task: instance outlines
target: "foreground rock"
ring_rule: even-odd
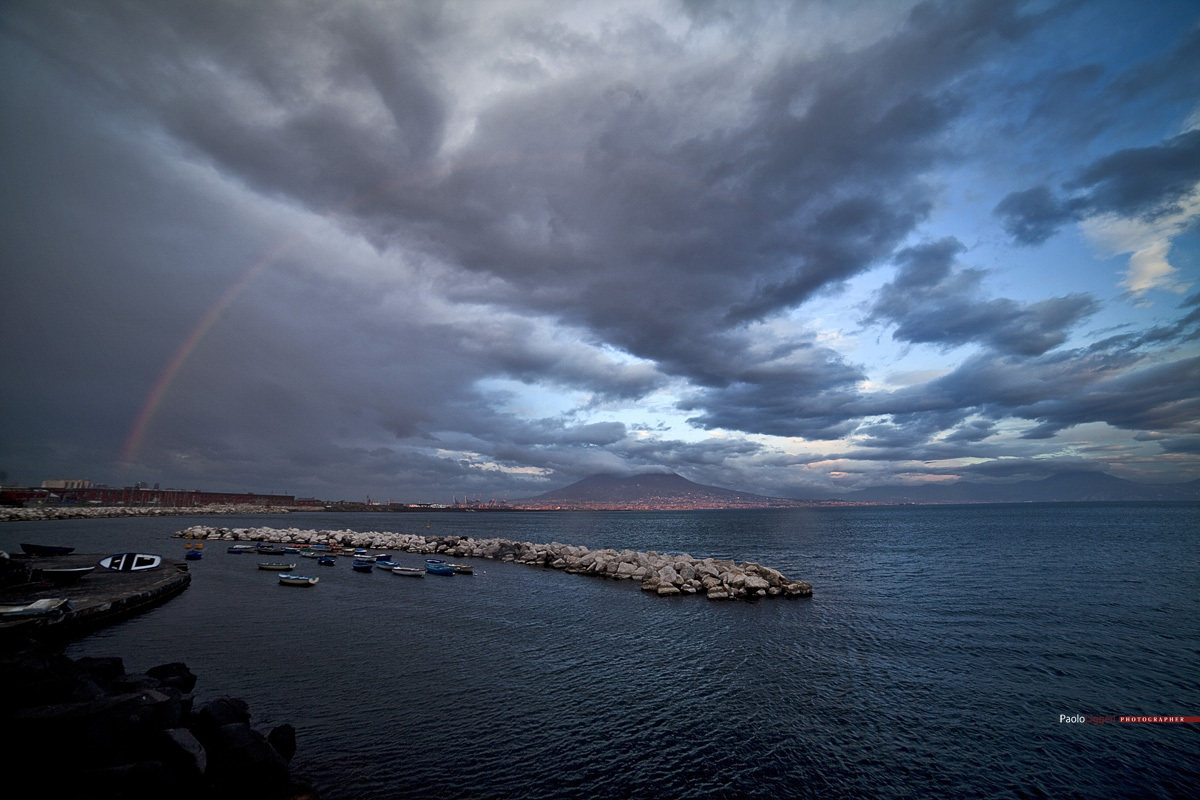
[[[49,797],[94,798],[175,798],[183,800],[218,798],[260,798],[264,800],[315,800],[319,797],[308,783],[289,774],[288,762],[295,751],[295,730],[284,724],[264,734],[250,727],[251,714],[244,701],[222,696],[194,709],[193,689],[197,678],[181,663],[164,664],[141,674],[127,674],[120,658],[67,659],[61,650],[32,644],[0,655],[0,682],[9,690],[0,695],[0,726],[12,734],[5,749],[6,761],[38,786],[37,793]]]
[[[766,597],[807,597],[812,595],[812,587],[808,582],[791,580],[778,571],[757,563],[694,557],[689,555],[607,549],[591,550],[586,547],[558,543],[540,544],[498,538],[486,539],[452,536],[441,537],[383,532],[325,531],[264,528],[230,528],[195,526],[176,532],[176,537],[230,541],[249,541],[298,546],[319,545],[394,551],[459,558],[484,558],[563,570],[569,573],[640,582],[643,590],[661,595],[702,594],[712,600],[752,599]]]

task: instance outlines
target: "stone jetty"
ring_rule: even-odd
[[[662,596],[702,594],[712,600],[731,600],[773,597],[810,597],[813,588],[808,582],[791,580],[778,571],[757,563],[708,558],[695,558],[687,554],[666,554],[628,550],[596,549],[553,542],[542,544],[498,538],[484,539],[455,536],[433,536],[387,532],[366,532],[264,528],[232,528],[193,526],[175,533],[176,537],[229,541],[260,542],[296,546],[321,545],[394,551],[433,556],[438,555],[456,558],[483,558],[561,570],[573,574],[639,582],[643,590]]]
[[[9,521],[21,522],[47,520],[134,517],[149,517],[195,515],[237,515],[290,513],[293,509],[287,507],[250,504],[180,507],[150,506],[47,506],[25,507],[0,507],[0,522]]]
[[[197,680],[184,663],[175,662],[152,667],[144,673],[127,673],[121,657],[67,659],[61,650],[30,642],[26,647],[0,651],[0,682],[10,690],[0,694],[0,727],[9,733],[5,750],[10,796],[93,798],[176,798],[183,800],[250,798],[257,800],[317,800],[318,794],[306,780],[292,775],[288,765],[296,751],[295,729],[286,723],[264,732],[251,727],[249,706],[242,700],[222,695],[198,706],[192,693]]]

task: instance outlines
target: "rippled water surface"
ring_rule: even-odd
[[[179,556],[184,545],[170,534],[192,524],[422,532],[652,550],[758,561],[815,586],[813,599],[720,604],[697,597],[659,598],[634,585],[479,559],[474,576],[415,579],[302,563],[322,580],[312,590],[281,586],[248,555],[233,555],[210,543],[186,593],[160,608],[77,642],[68,655],[122,655],[129,672],[180,659],[199,676],[198,701],[228,693],[248,700],[258,728],[291,722],[300,742],[293,770],[312,779],[325,798],[578,797],[1200,797],[1200,726],[1188,724],[1066,724],[1059,715],[1200,714],[1200,506],[1193,504],[1059,504],[665,513],[292,515],[7,523],[0,527],[0,548],[15,550],[21,540],[74,545],[82,552],[145,550]]]

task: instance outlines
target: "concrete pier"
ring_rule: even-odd
[[[109,553],[99,554],[74,554],[46,557],[10,556],[9,566],[20,574],[24,566],[24,579],[0,588],[0,606],[22,605],[43,599],[68,599],[70,604],[61,615],[0,618],[0,644],[18,638],[69,638],[147,610],[182,592],[191,582],[186,561],[164,558],[159,569],[140,572],[115,572],[99,568],[71,583],[56,585],[43,580],[43,568],[92,566]]]

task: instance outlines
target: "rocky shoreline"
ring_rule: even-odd
[[[295,729],[282,724],[265,733],[250,727],[251,714],[246,702],[225,695],[194,708],[195,675],[179,661],[154,667],[141,674],[127,674],[121,657],[68,659],[61,650],[30,642],[25,648],[0,653],[0,681],[11,689],[0,697],[0,726],[9,733],[4,754],[31,795],[83,798],[177,798],[184,800],[243,798],[261,800],[319,800],[319,795],[306,780],[291,775],[288,765],[296,751]]]
[[[811,597],[813,589],[810,583],[788,579],[781,572],[757,563],[707,558],[695,558],[687,554],[662,554],[652,551],[596,549],[553,542],[542,544],[498,538],[487,539],[453,536],[428,536],[387,532],[368,532],[258,528],[232,528],[193,526],[175,533],[176,537],[230,541],[257,542],[297,546],[323,545],[397,551],[430,556],[441,555],[457,558],[484,558],[562,570],[568,573],[640,582],[643,590],[662,596],[702,594],[711,600],[732,600],[774,597]]]
[[[188,507],[121,506],[50,506],[28,507],[0,507],[0,521],[25,521],[129,517],[150,517],[196,515],[238,515],[290,513],[293,509],[288,507],[251,504],[236,505],[215,505]]]

